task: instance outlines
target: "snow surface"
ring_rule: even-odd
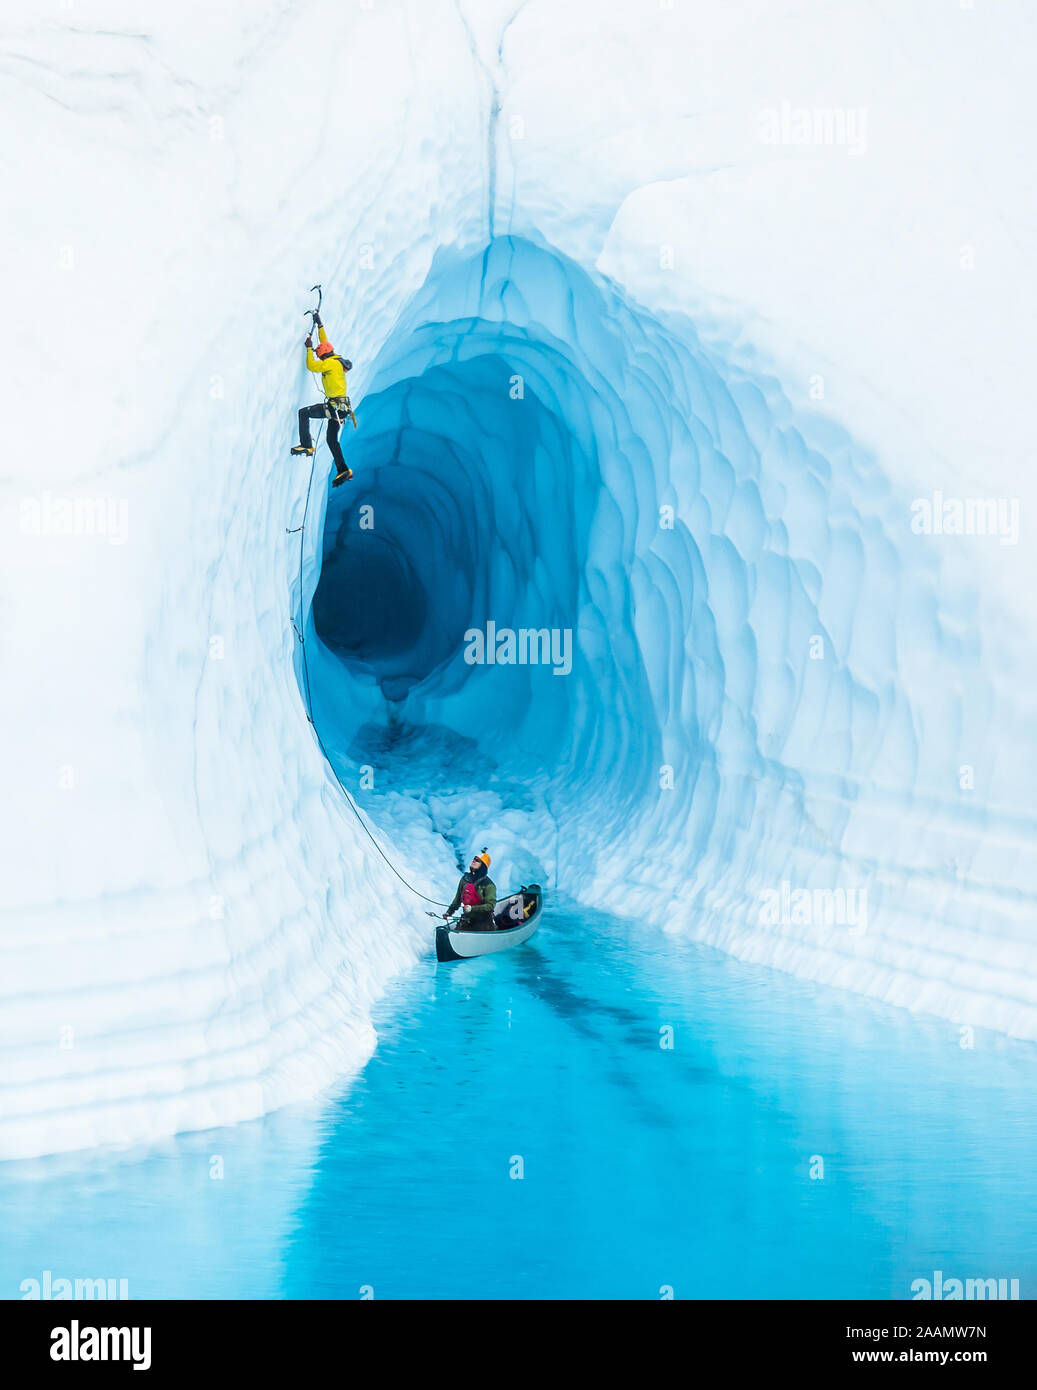
[[[1035,1039],[1033,599],[1027,373],[1035,306],[1033,172],[1025,122],[1036,19],[1023,5],[661,4],[656,10],[585,3],[158,6],[79,0],[69,8],[7,10],[2,22],[8,341],[3,366],[9,436],[2,493],[7,813],[0,1031],[0,1157],[137,1141],[254,1116],[316,1092],[371,1053],[370,1005],[399,970],[429,949],[428,919],[362,834],[305,720],[304,649],[315,723],[338,771],[417,890],[441,899],[460,855],[492,838],[498,884],[531,878],[785,970],[956,1020]],[[297,405],[314,397],[298,351],[309,285],[321,279],[332,341],[353,359],[355,487],[327,495],[324,451],[307,504],[307,467],[286,457]],[[573,672],[465,665],[462,633],[492,618],[500,626],[573,629]],[[1020,542],[912,534],[910,502],[934,492],[1021,500]],[[760,922],[762,894],[794,888],[868,890],[868,930]],[[867,111],[866,148],[766,144],[760,114],[782,106]]]

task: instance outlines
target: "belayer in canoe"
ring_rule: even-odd
[[[491,857],[484,846],[482,851],[474,856],[467,872],[461,876],[454,898],[447,911],[442,914],[444,919],[451,917],[460,906],[462,912],[461,927],[465,930],[493,930],[495,926],[494,915],[497,899],[496,885],[489,876]]]
[[[449,924],[440,924],[436,930],[436,955],[439,962],[453,961],[497,953],[528,941],[537,929],[544,905],[544,894],[539,884],[531,884],[508,896],[498,903],[485,924],[470,924],[468,916],[462,916]],[[465,885],[470,875],[462,876],[461,885]]]
[[[300,409],[298,414],[300,443],[291,449],[293,455],[313,455],[314,451],[309,422],[313,419],[327,418],[327,442],[338,471],[333,481],[333,487],[353,478],[352,471],[345,462],[339,440],[341,427],[348,418],[356,429],[356,421],[347,392],[347,373],[352,367],[352,362],[336,354],[317,311],[312,311],[313,325],[318,331],[318,344],[314,352],[312,333],[305,338],[307,368],[312,372],[320,375],[325,398],[324,402]]]

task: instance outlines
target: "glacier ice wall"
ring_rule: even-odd
[[[6,14],[0,77],[11,204],[7,420],[20,423],[3,468],[6,830],[0,1156],[132,1141],[263,1113],[361,1063],[373,1044],[368,1005],[424,944],[410,898],[365,842],[305,723],[294,620],[305,623],[316,720],[344,781],[364,762],[391,770],[366,808],[421,890],[436,896],[459,848],[494,825],[504,876],[534,868],[577,893],[750,957],[916,1007],[1033,1037],[1032,679],[981,572],[908,535],[900,475],[915,462],[911,492],[977,465],[996,473],[1026,436],[1017,351],[993,329],[1026,317],[1033,285],[1005,225],[1024,226],[1028,159],[997,114],[1027,76],[1006,38],[1019,10],[952,33],[930,5],[899,19],[894,68],[883,15],[813,13],[810,45],[800,42],[800,5],[611,13],[594,4],[340,6],[339,0],[127,13],[123,0],[96,0],[89,12]],[[307,478],[283,456],[295,406],[313,389],[299,366],[300,296],[315,278],[327,283],[333,336],[355,357],[357,493],[327,511],[327,592],[316,591],[325,498],[318,484],[298,549]],[[822,68],[847,101],[875,101],[887,132],[853,178],[839,152],[761,151],[758,108],[782,98],[832,101],[808,76]],[[469,670],[450,655],[460,630],[484,619],[574,628],[574,672]],[[872,886],[867,933],[761,927],[759,895],[782,884]],[[984,98],[960,119],[940,80],[979,51]],[[969,237],[987,251],[972,282],[923,273]],[[798,380],[815,343],[836,403],[808,407]],[[381,518],[358,576],[352,509],[366,495]],[[475,737],[488,755],[477,790],[458,778]],[[471,500],[492,523],[457,552]],[[939,430],[946,457],[937,467],[913,442]],[[911,326],[909,349],[888,350],[891,320]],[[898,386],[913,354],[927,390]],[[941,177],[916,179],[918,141]],[[976,789],[960,792],[959,764],[976,767]],[[1012,596],[1032,632],[1024,584]],[[364,616],[342,599],[363,589]]]
[[[774,374],[703,343],[689,320],[646,313],[614,286],[545,245],[503,236],[473,255],[444,251],[375,364],[353,453],[357,488],[330,498],[315,626],[338,660],[323,663],[325,719],[341,747],[388,704],[400,727],[445,729],[474,741],[465,758],[448,743],[452,780],[485,819],[493,779],[536,792],[537,803],[507,835],[580,896],[771,964],[897,1002],[1033,1036],[1037,998],[1029,948],[1034,882],[1025,811],[1031,750],[1019,727],[1011,760],[998,759],[1015,710],[996,688],[1009,660],[1006,631],[982,641],[977,595],[912,534],[908,501],[873,457],[827,420],[791,405]],[[466,629],[573,628],[574,670],[560,678],[550,665],[467,665],[461,656]],[[862,919],[834,924],[762,910],[786,883],[792,891],[840,890],[866,902]],[[964,763],[977,768],[974,786],[960,787]]]

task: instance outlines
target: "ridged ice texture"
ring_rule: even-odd
[[[1020,735],[1015,762],[995,758],[1014,718],[1010,671],[974,594],[910,533],[908,501],[869,455],[824,418],[792,408],[775,376],[701,341],[689,319],[652,317],[612,286],[541,243],[500,237],[479,255],[440,252],[422,292],[388,338],[363,404],[363,430],[350,443],[356,488],[331,494],[316,623],[335,656],[323,652],[316,682],[319,722],[342,755],[348,777],[364,762],[416,797],[417,810],[461,846],[492,832],[505,862],[554,878],[577,895],[759,962],[950,1018],[1037,1038],[1037,970],[1033,951],[1034,859],[1027,802],[1032,750]],[[466,665],[460,654],[466,629],[573,628],[573,673],[556,677],[549,666]],[[793,891],[848,890],[850,912],[834,925],[790,911]],[[388,708],[396,735],[371,739]],[[974,767],[975,788],[961,789],[962,765]],[[403,730],[407,757],[391,758]]]

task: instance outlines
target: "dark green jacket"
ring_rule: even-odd
[[[480,904],[472,907],[463,917],[465,922],[475,922],[481,925],[490,925],[496,905],[497,896],[495,883],[486,874],[474,883],[481,899]],[[448,915],[451,915],[460,907],[468,875],[462,874],[454,899],[448,909]]]

